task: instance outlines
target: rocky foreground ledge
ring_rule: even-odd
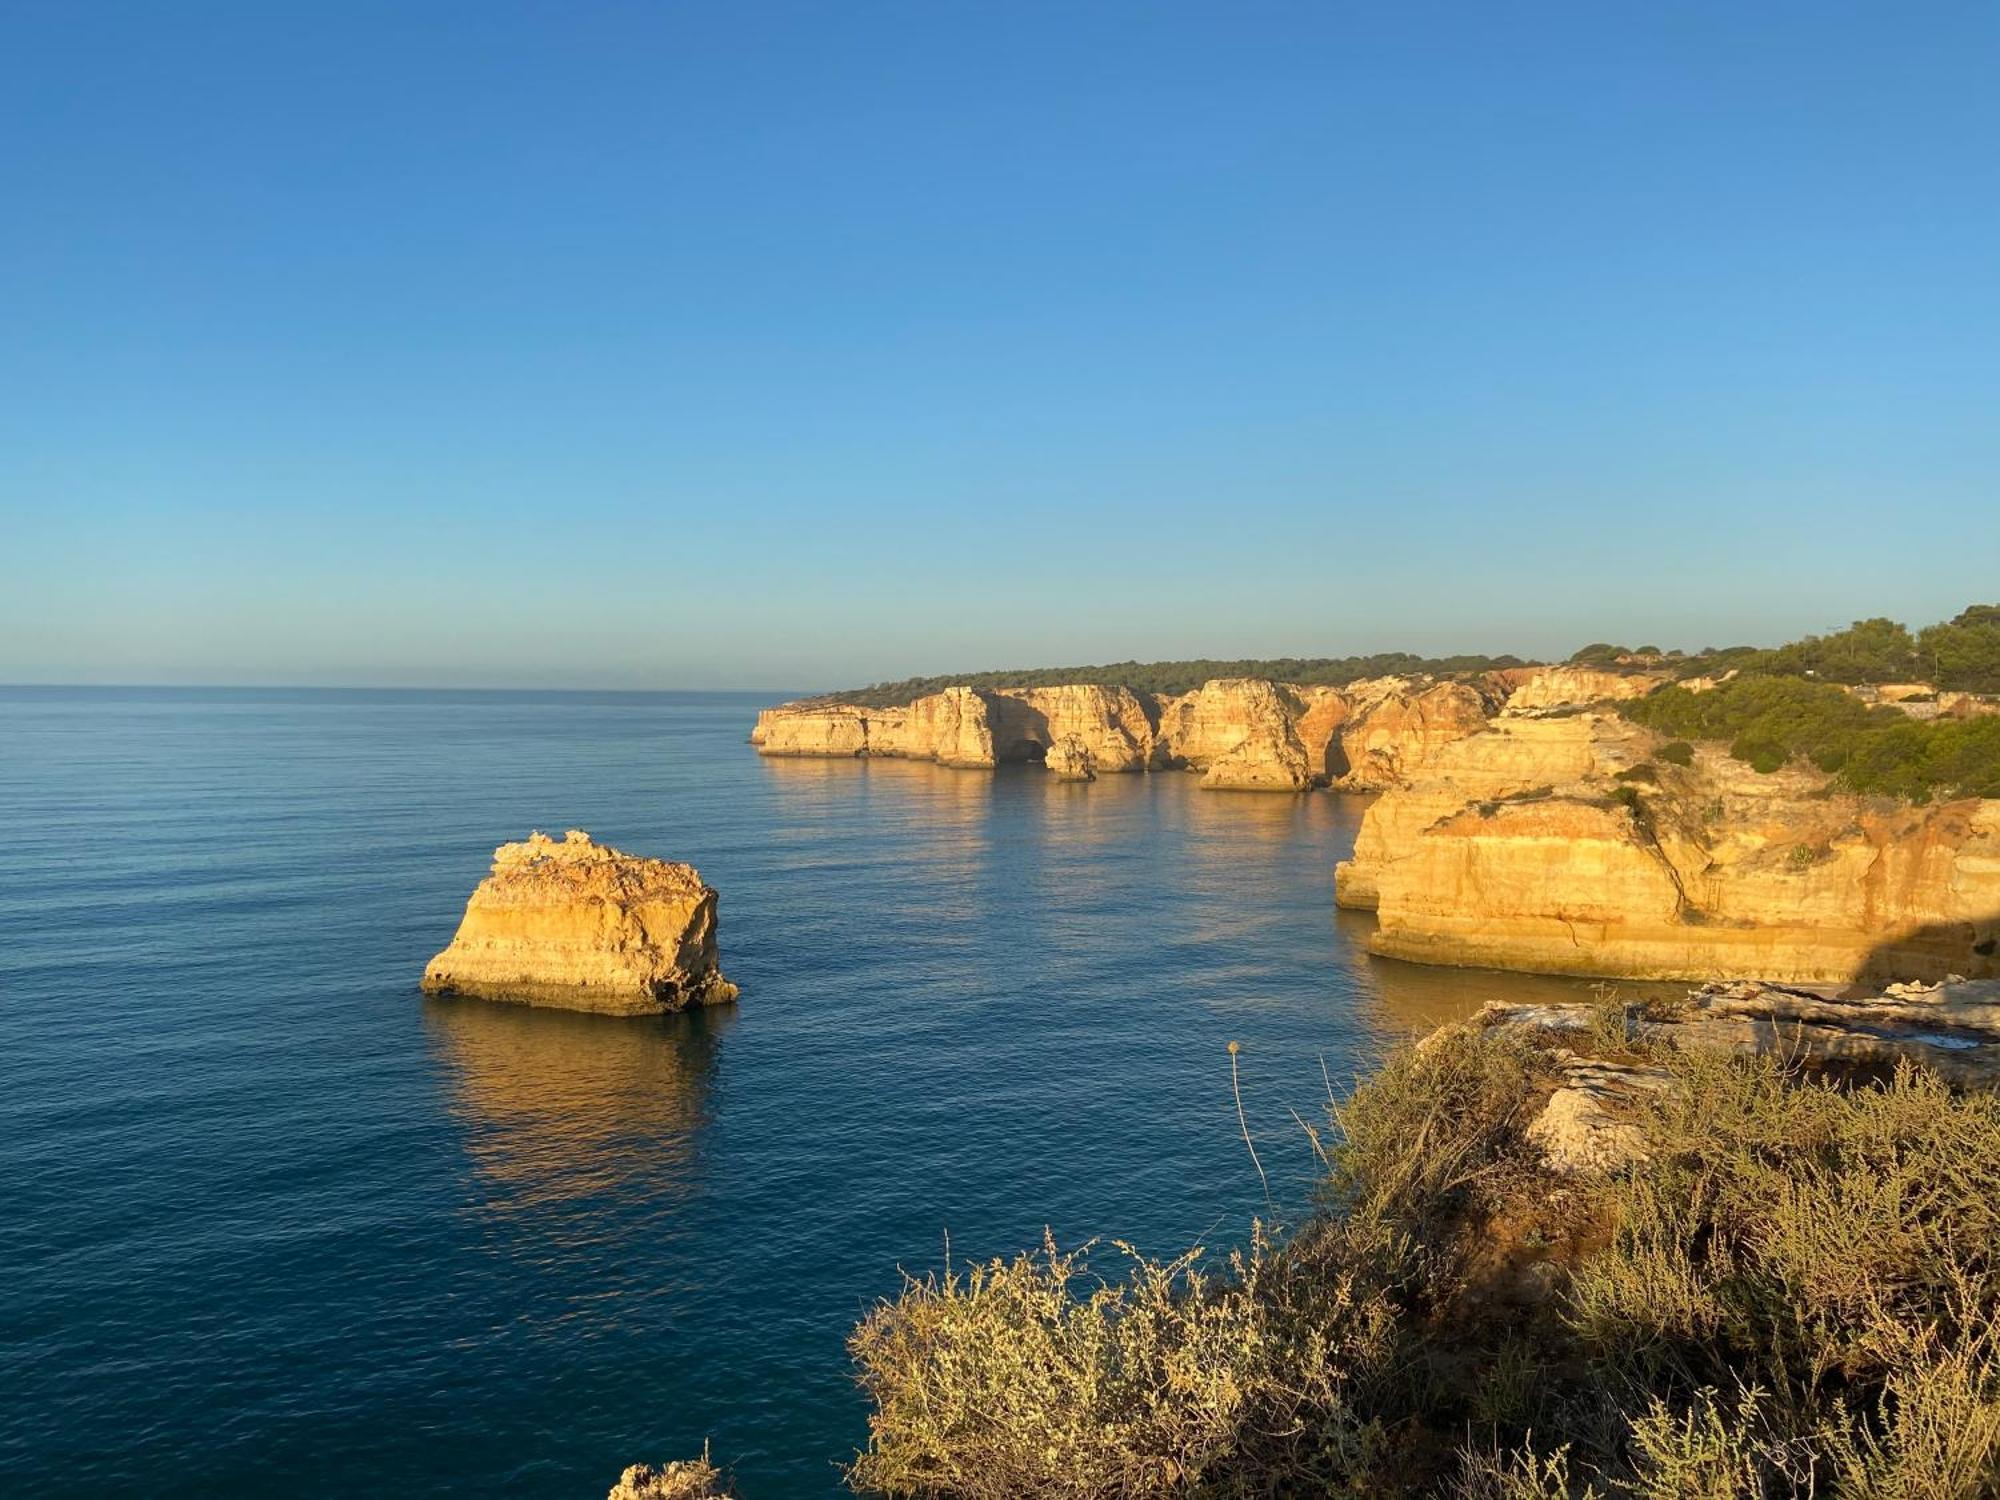
[[[1614,1008],[1593,1004],[1513,1005],[1491,1002],[1467,1020],[1442,1027],[1418,1045],[1427,1049],[1463,1031],[1520,1035],[1548,1051],[1557,1085],[1526,1133],[1557,1171],[1601,1172],[1635,1159],[1643,1149],[1639,1117],[1664,1091],[1675,1086],[1670,1069],[1644,1059],[1662,1043],[1676,1052],[1768,1057],[1813,1074],[1885,1073],[1904,1061],[1927,1068],[1955,1087],[1991,1090],[2000,1084],[2000,980],[1968,980],[1954,976],[1936,984],[1896,983],[1858,996],[1756,981],[1715,982],[1696,989],[1679,1005]]]
[[[717,894],[689,864],[632,856],[595,842],[582,830],[569,830],[559,842],[539,832],[495,849],[491,873],[474,891],[452,943],[426,967],[421,987],[428,994],[454,994],[619,1014],[667,1012],[731,1000],[739,993],[720,973],[717,952]]]

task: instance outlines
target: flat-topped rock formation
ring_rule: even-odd
[[[1093,775],[1173,768],[1199,772],[1205,788],[1296,792],[1327,784],[1345,790],[1373,790],[1398,784],[1426,768],[1447,744],[1480,730],[1514,684],[1496,676],[1475,684],[1404,678],[1369,679],[1340,687],[1290,685],[1259,678],[1215,679],[1184,695],[1152,695],[1120,687],[950,688],[904,705],[868,707],[826,700],[793,702],[760,713],[750,740],[760,753],[772,756],[892,756],[973,769],[1026,761],[1075,767],[1079,745]]]
[[[737,989],[720,975],[717,954],[717,895],[690,865],[629,855],[595,842],[583,831],[569,830],[560,842],[540,833],[495,849],[491,873],[475,889],[451,944],[429,962],[422,979],[422,990],[625,1014],[671,1011],[735,999]]]
[[[1967,800],[1922,806],[1837,793],[1825,775],[1796,767],[1761,775],[1714,745],[1695,746],[1685,767],[1657,757],[1662,738],[1613,714],[1582,712],[1556,718],[1509,714],[1443,748],[1424,773],[1381,797],[1365,814],[1352,859],[1335,874],[1338,900],[1379,914],[1373,952],[1420,962],[1649,979],[1757,978],[1804,983],[2000,975],[2000,801]]]

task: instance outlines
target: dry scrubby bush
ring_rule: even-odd
[[[1131,1260],[1130,1275],[1120,1283],[1094,1279],[1085,1253],[1064,1254],[1049,1242],[1039,1254],[910,1283],[898,1303],[876,1310],[851,1341],[866,1386],[876,1402],[869,1450],[858,1458],[850,1478],[863,1491],[1000,1500],[1027,1495],[1133,1497],[1190,1492],[1259,1493],[1284,1484],[1308,1493],[1368,1467],[1380,1433],[1354,1411],[1353,1392],[1387,1354],[1391,1310],[1351,1267],[1313,1264],[1310,1250],[1257,1243],[1229,1260],[1226,1275],[1205,1274],[1197,1252],[1162,1265],[1119,1247]]]
[[[1398,1055],[1335,1112],[1323,1206],[1297,1233],[1206,1270],[1198,1255],[1159,1265],[1133,1255],[1125,1278],[1098,1280],[1085,1257],[1056,1250],[914,1282],[859,1327],[852,1345],[875,1413],[856,1488],[906,1496],[1435,1495],[1467,1500],[1553,1500],[1557,1497],[1737,1500],[1805,1493],[1869,1500],[2000,1495],[2000,1104],[1954,1093],[1918,1070],[1840,1088],[1794,1077],[1772,1062],[1685,1056],[1636,1043],[1614,1008],[1580,1048],[1650,1058],[1676,1080],[1645,1119],[1649,1159],[1606,1183],[1552,1180],[1523,1136],[1549,1086],[1547,1054],[1504,1036],[1456,1034]],[[1539,1253],[1568,1277],[1540,1304],[1512,1297],[1506,1275]]]
[[[644,1464],[628,1467],[609,1492],[607,1500],[731,1500],[732,1493],[724,1476],[710,1461],[705,1449],[702,1458],[670,1462],[658,1468]]]

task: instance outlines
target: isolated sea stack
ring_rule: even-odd
[[[618,1014],[658,1013],[733,1000],[738,992],[719,972],[717,953],[717,894],[689,864],[633,856],[594,842],[586,832],[570,829],[559,842],[539,832],[495,850],[491,874],[475,889],[452,943],[428,964],[421,985],[426,994],[457,994]]]

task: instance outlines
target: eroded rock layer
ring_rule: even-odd
[[[717,955],[717,895],[690,865],[633,856],[594,842],[583,831],[569,830],[560,842],[540,833],[495,849],[491,872],[474,891],[454,938],[427,966],[421,986],[428,993],[450,993],[617,1013],[670,1011],[733,999],[738,991],[720,973]]]
[[[1324,784],[1363,791],[1393,785],[1426,767],[1445,744],[1482,729],[1499,695],[1470,685],[1385,677],[1338,687],[1285,685],[1262,679],[1216,679],[1187,694],[1159,696],[1097,685],[986,689],[954,687],[906,705],[874,708],[817,699],[787,704],[760,713],[750,742],[770,756],[894,756],[972,768],[1036,761],[1074,767],[1079,746],[1093,774],[1176,768],[1200,772],[1204,787],[1295,792]]]
[[[1509,715],[1445,748],[1423,774],[1383,795],[1366,813],[1351,860],[1335,874],[1341,904],[1377,910],[1373,952],[1420,962],[1651,979],[1753,978],[1810,983],[2000,975],[2000,802],[1971,800],[1920,807],[1836,793],[1821,774],[1796,768],[1762,776],[1715,746],[1698,746],[1688,767],[1655,761],[1659,737],[1614,715],[1589,713],[1547,718]]]

